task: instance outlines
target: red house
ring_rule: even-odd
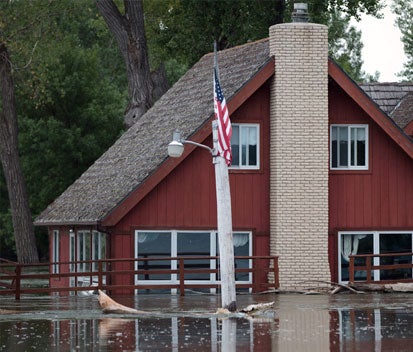
[[[280,290],[295,290],[307,287],[310,281],[347,282],[349,255],[364,253],[413,252],[413,85],[409,83],[356,85],[328,56],[326,26],[309,23],[289,23],[270,27],[270,38],[219,52],[221,84],[226,98],[233,127],[233,164],[229,169],[232,204],[235,255],[279,255]],[[213,55],[208,53],[184,75],[161,99],[77,180],[38,216],[35,225],[48,227],[50,235],[50,254],[53,262],[108,258],[130,258],[165,255],[170,257],[194,253],[214,256],[218,253],[214,170],[210,155],[202,149],[187,145],[181,159],[167,157],[167,147],[175,130],[180,130],[183,138],[211,146],[211,123],[213,116],[212,72]],[[374,280],[412,278],[412,269],[404,269],[397,273],[375,270]],[[150,280],[155,284],[176,281],[172,275],[167,277],[122,277],[116,279],[131,284],[133,280]],[[411,262],[411,257],[394,256],[384,260]],[[61,272],[75,269],[63,266],[53,268]],[[238,261],[238,266],[251,266],[250,261]],[[274,279],[261,276],[253,279],[262,281]],[[237,280],[252,280],[248,275]],[[209,276],[195,279],[215,280]],[[361,271],[356,279],[366,277]],[[177,264],[169,260],[172,270]],[[77,267],[81,272],[91,268]],[[62,285],[63,279],[53,284]]]

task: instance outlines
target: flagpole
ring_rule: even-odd
[[[219,79],[219,70],[218,65],[217,48],[217,43],[218,42],[214,41],[214,70],[215,68],[218,76]]]
[[[232,217],[230,187],[227,163],[223,156],[217,155],[214,157],[216,188],[217,212],[217,221],[220,263],[220,274],[222,307],[227,309],[232,312],[237,310],[236,299],[235,278],[234,255],[232,224]],[[212,123],[213,141],[213,149],[218,152],[218,122],[215,118]],[[217,50],[215,41],[214,43],[214,70],[218,76]]]
[[[231,199],[228,170],[228,166],[231,162],[231,152],[230,141],[232,133],[232,129],[224,96],[221,90],[219,82],[216,43],[214,43],[214,67],[213,71],[214,101],[214,108],[216,117],[212,122],[213,149],[188,140],[181,139],[179,132],[174,133],[173,140],[168,146],[168,155],[171,157],[180,157],[184,149],[183,143],[187,143],[197,145],[209,150],[213,156],[213,163],[215,167],[216,195],[217,207],[217,223],[220,264],[221,302],[222,308],[225,308],[232,312],[237,310],[236,298],[235,279],[234,252],[232,222]]]

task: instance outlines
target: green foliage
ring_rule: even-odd
[[[413,3],[409,0],[394,0],[393,4],[392,9],[397,16],[396,22],[402,34],[402,38],[401,39],[404,46],[404,51],[407,57],[407,61],[404,65],[404,68],[400,75],[403,79],[411,81],[413,80]]]
[[[30,197],[30,205],[34,216],[40,212],[62,192],[115,141],[121,132],[123,120],[123,111],[127,101],[127,83],[125,66],[116,43],[92,0],[13,0],[0,2],[0,41],[5,43],[9,50],[12,60],[19,120],[20,155]],[[212,51],[212,42],[217,41],[219,49],[227,48],[268,37],[268,28],[282,19],[289,22],[294,1],[270,0],[144,0],[146,34],[148,39],[151,67],[155,68],[164,63],[169,81],[173,83],[204,54]],[[308,2],[312,21],[329,25],[330,54],[356,79],[362,78],[360,49],[360,34],[348,26],[350,17],[356,18],[363,12],[377,15],[382,3],[374,0],[313,0]],[[13,247],[12,229],[8,203],[7,190],[0,169],[0,255],[11,255]],[[44,230],[37,229],[38,245],[47,256],[47,235]],[[117,0],[118,7],[124,2]],[[408,4],[407,0],[397,2]]]
[[[268,28],[284,17],[284,22],[290,22],[294,1],[285,1],[285,10],[281,5],[284,1],[268,0],[241,0],[237,1],[229,0],[218,1],[212,0],[146,0],[145,5],[145,18],[146,32],[150,49],[151,65],[156,66],[163,62],[166,68],[170,82],[174,82],[203,55],[212,51],[212,45],[215,40],[218,44],[218,49],[223,49],[259,39],[268,37]],[[348,26],[351,17],[358,19],[361,12],[379,16],[379,12],[382,7],[381,1],[365,0],[313,0],[308,2],[310,15],[312,22],[325,24],[329,26],[330,55],[342,66],[353,79],[360,80],[366,79],[366,75],[361,69],[362,64],[361,51],[362,46],[360,33],[353,27]]]
[[[40,212],[60,194],[119,137],[123,124],[123,113],[127,97],[127,84],[123,61],[112,38],[92,1],[87,0],[31,1],[15,0],[11,2],[0,3],[0,12],[5,15],[0,18],[1,40],[7,44],[12,58],[19,123],[20,156],[30,198],[30,205],[34,216]],[[7,198],[7,190],[4,183],[4,177],[0,175],[0,246],[1,254],[13,243],[11,222]],[[42,256],[47,256],[48,251],[46,233],[40,229],[36,229]]]
[[[334,12],[336,13],[330,13],[328,26],[329,30],[329,56],[335,60],[343,69],[345,71],[356,81],[364,81],[366,75],[362,70],[362,65],[363,61],[361,56],[361,52],[363,45],[361,41],[361,32],[357,31],[355,27],[349,25],[349,21],[340,13]]]
[[[258,1],[244,0],[235,1],[231,0],[223,0],[219,1],[211,0],[198,1],[194,0],[149,0],[144,3],[145,9],[145,27],[150,49],[150,55],[151,63],[156,67],[161,61],[165,63],[170,81],[174,82],[177,78],[177,73],[170,73],[169,69],[175,69],[178,74],[185,71],[199,60],[201,56],[213,50],[213,42],[216,41],[220,50],[269,36],[268,29],[273,22],[277,14],[273,0],[262,0]]]

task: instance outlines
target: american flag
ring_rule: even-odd
[[[217,69],[218,68],[214,67],[214,107],[215,117],[218,122],[218,155],[222,156],[226,161],[227,165],[230,166],[232,159],[231,142],[230,144],[232,133],[232,128],[224,95],[223,95],[220,84]]]

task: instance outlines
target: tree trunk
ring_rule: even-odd
[[[158,96],[162,95],[165,91],[165,81],[157,82],[157,90],[154,92],[154,82],[151,75],[148,56],[147,43],[145,34],[143,10],[142,0],[138,0],[134,1],[124,0],[125,15],[122,15],[113,0],[96,0],[96,4],[108,27],[113,34],[117,42],[125,63],[127,72],[129,101],[127,108],[126,108],[124,121],[127,128],[131,126],[152,106],[154,99],[154,94]],[[160,94],[159,89],[163,90]],[[165,74],[163,79],[166,80]]]
[[[277,14],[274,20],[274,23],[272,24],[279,24],[284,22],[285,8],[286,7],[285,0],[275,0],[275,7]]]
[[[39,261],[30,209],[26,187],[20,163],[18,151],[18,136],[17,117],[15,103],[14,89],[11,71],[11,64],[7,49],[4,43],[0,43],[0,73],[1,89],[2,109],[0,112],[0,157],[7,186],[11,210],[18,261],[22,263],[35,263]]]

